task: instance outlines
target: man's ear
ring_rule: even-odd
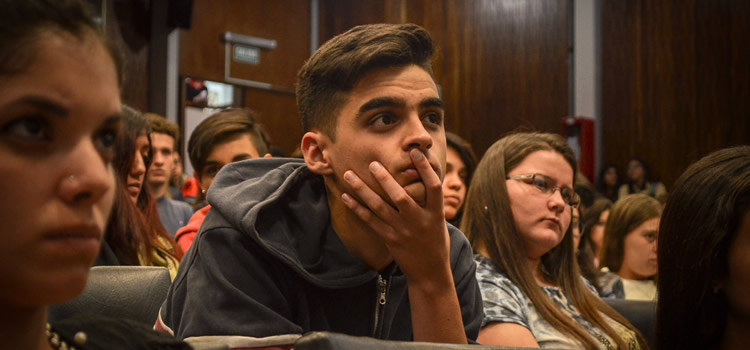
[[[333,173],[332,165],[329,156],[327,146],[331,144],[330,139],[322,132],[316,130],[304,133],[301,143],[301,150],[306,164],[309,169],[315,173],[322,175],[328,175]]]

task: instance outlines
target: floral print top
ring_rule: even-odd
[[[569,337],[552,326],[538,314],[530,299],[505,275],[496,270],[493,263],[485,257],[476,254],[474,258],[477,265],[476,273],[482,296],[485,315],[482,322],[482,327],[494,322],[509,323],[514,323],[528,328],[541,348],[572,349],[580,349],[584,346],[574,338]],[[609,336],[584,318],[570,302],[558,287],[540,287],[543,291],[563,313],[568,315],[591,334],[594,339],[598,340],[601,349],[616,349],[617,345]],[[618,323],[604,316],[612,327],[625,339],[631,349],[640,349],[634,333]],[[588,288],[596,295],[595,290],[589,283],[585,282]]]

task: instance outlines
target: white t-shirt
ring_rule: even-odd
[[[625,299],[630,300],[656,300],[657,294],[657,289],[654,280],[633,280],[622,278],[621,280],[623,284],[625,295]]]

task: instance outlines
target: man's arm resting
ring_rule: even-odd
[[[446,265],[437,269],[435,278],[424,279],[418,282],[407,281],[412,320],[412,326],[415,341],[463,344],[467,343],[460,307],[450,268]]]

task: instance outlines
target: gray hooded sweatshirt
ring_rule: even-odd
[[[208,201],[212,206],[191,248],[182,260],[178,274],[161,309],[156,327],[182,338],[198,338],[206,336],[237,336],[250,337],[237,343],[237,337],[232,337],[233,346],[269,346],[293,343],[301,334],[312,331],[323,331],[393,340],[409,340],[413,339],[406,280],[395,262],[382,271],[372,270],[348,252],[331,225],[325,185],[322,177],[311,172],[302,161],[282,158],[263,158],[233,163],[224,167],[216,177],[208,194]],[[448,224],[450,240],[450,263],[459,300],[467,339],[476,340],[483,315],[481,295],[476,280],[471,248],[463,233]]]

